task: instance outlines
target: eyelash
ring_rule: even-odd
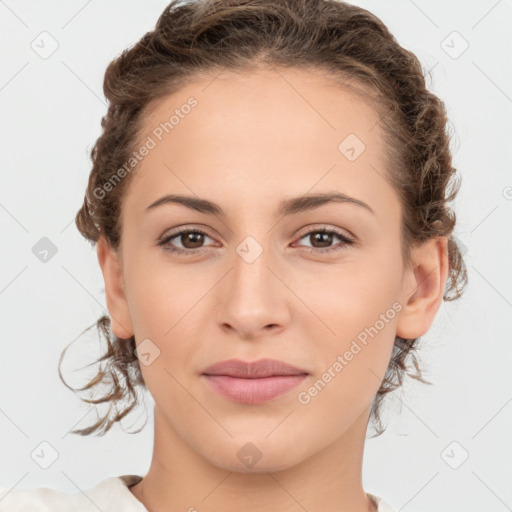
[[[208,249],[203,247],[194,249],[178,249],[174,248],[169,245],[169,241],[183,234],[198,233],[213,238],[205,231],[198,228],[182,228],[159,241],[157,245],[163,247],[165,251],[179,255],[192,255],[204,252]],[[325,253],[336,252],[354,244],[354,240],[341,233],[336,230],[324,228],[318,228],[310,231],[302,235],[299,240],[316,233],[325,233],[335,235],[341,239],[344,244],[336,248],[326,248],[322,249],[316,248],[309,248],[308,252],[313,253]]]

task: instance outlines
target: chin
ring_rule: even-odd
[[[300,463],[307,458],[307,453],[295,449],[296,443],[286,443],[276,437],[275,440],[265,439],[265,435],[255,436],[245,435],[243,442],[233,438],[229,444],[224,443],[216,445],[223,449],[215,453],[202,453],[214,465],[228,471],[239,473],[249,473],[253,474],[270,472],[283,471]],[[298,446],[304,446],[301,442]]]
[[[211,461],[215,466],[234,473],[249,474],[257,474],[270,473],[287,470],[300,462],[300,460],[294,461],[283,460],[283,458],[278,456],[266,456],[257,461],[252,467],[246,465],[236,458],[229,457],[225,459]]]

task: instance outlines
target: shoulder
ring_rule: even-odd
[[[31,490],[19,489],[8,489],[0,486],[0,509],[4,512],[22,512],[31,510],[39,512],[54,510],[54,511],[67,510],[75,510],[72,503],[76,503],[75,497],[49,488],[43,487]]]
[[[383,498],[367,492],[367,496],[374,502],[376,506],[377,512],[396,512],[396,510],[385,500]]]
[[[138,475],[121,475],[123,476],[110,477],[100,482],[96,486],[74,494],[70,494],[44,487],[31,490],[11,489],[0,487],[0,508],[2,512],[96,512],[100,510],[104,512],[147,512],[146,508],[130,492],[129,487],[139,482],[143,478]],[[394,508],[381,497],[367,493],[376,505],[378,512],[396,512]]]
[[[73,494],[69,494],[45,487],[29,490],[0,487],[0,511],[5,512],[98,512],[98,508],[104,512],[148,512],[145,508],[131,493],[128,487],[138,482],[142,477],[135,475],[124,475],[122,476],[110,477],[100,482],[94,487]]]

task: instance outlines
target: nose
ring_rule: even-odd
[[[232,261],[232,267],[225,279],[219,297],[220,305],[218,309],[218,322],[224,330],[237,333],[240,338],[252,340],[270,333],[275,334],[282,331],[288,323],[291,316],[289,306],[290,292],[279,278],[279,265],[270,256],[270,251],[264,250],[255,258],[246,258],[243,252],[237,252]]]

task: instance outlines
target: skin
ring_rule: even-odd
[[[217,78],[204,78],[161,100],[144,120],[143,140],[192,95],[199,103],[140,163],[123,200],[121,250],[116,254],[101,237],[96,246],[114,333],[123,339],[135,335],[137,345],[148,337],[161,353],[149,366],[140,365],[147,387],[155,401],[154,451],[150,469],[141,482],[129,490],[151,511],[169,510],[250,511],[272,510],[309,512],[374,510],[362,486],[362,463],[365,437],[371,405],[389,363],[395,335],[413,339],[426,334],[440,305],[447,276],[447,238],[435,238],[413,249],[414,265],[404,267],[400,246],[401,202],[385,178],[385,148],[377,114],[369,103],[320,74],[298,69],[261,68],[245,73],[222,72]],[[309,375],[299,387],[264,404],[250,405],[229,401],[212,390],[201,373],[210,364],[233,357],[251,361],[269,356],[308,370]],[[313,385],[367,326],[372,326],[396,302],[403,307],[307,405],[299,402],[296,396]],[[366,202],[374,212],[354,204],[334,202],[285,217],[276,214],[281,201],[299,195],[337,191]],[[194,255],[174,255],[157,245],[157,240],[179,226],[200,227],[209,233],[202,242],[205,252]],[[168,193],[195,196],[219,203],[227,216],[207,215],[177,204],[166,204],[144,212],[148,205]],[[337,148],[349,133],[356,134],[367,148],[351,163]],[[251,235],[264,251],[249,265],[235,250],[246,237]],[[336,235],[326,244],[309,232],[322,227],[336,229],[356,242],[345,247]],[[250,441],[263,455],[253,467],[247,467],[236,455]],[[181,249],[202,246],[185,235],[168,242]],[[340,248],[327,253],[310,253],[311,248]]]

